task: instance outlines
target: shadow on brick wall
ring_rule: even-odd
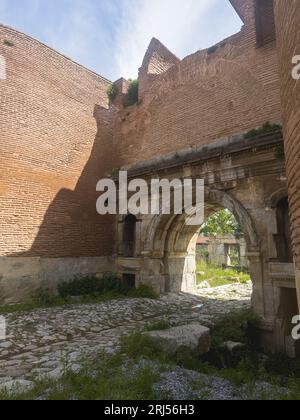
[[[78,181],[75,190],[61,189],[49,207],[44,217],[38,233],[30,250],[26,252],[14,253],[9,256],[55,258],[108,256],[113,254],[114,218],[98,215],[96,211],[96,201],[99,195],[96,191],[96,183],[116,166],[117,155],[113,143],[113,111],[96,105],[93,112],[97,123],[97,131],[90,157],[86,164]]]

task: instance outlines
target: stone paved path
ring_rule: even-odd
[[[84,305],[74,305],[66,307],[37,310],[29,313],[7,314],[8,337],[0,342],[0,386],[12,380],[32,380],[47,376],[53,378],[59,378],[66,367],[76,371],[85,360],[92,360],[101,352],[113,353],[117,348],[121,337],[150,323],[156,322],[162,319],[168,319],[173,326],[181,325],[196,321],[203,325],[211,327],[222,315],[250,307],[250,299],[252,291],[251,284],[243,285],[236,284],[215,289],[207,289],[199,290],[196,296],[185,294],[169,294],[156,301],[145,299],[131,299]]]

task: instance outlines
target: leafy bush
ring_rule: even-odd
[[[207,52],[209,55],[213,54],[217,51],[219,47],[218,45],[215,45],[213,46],[209,48],[208,48]]]
[[[133,105],[137,103],[139,98],[139,81],[137,80],[132,80],[130,82],[127,94],[124,99],[123,104],[125,108]]]
[[[282,128],[282,126],[277,124],[271,124],[268,122],[266,122],[261,128],[257,129],[253,129],[248,132],[244,135],[244,139],[251,139],[256,137],[260,135],[267,134],[274,131],[283,129]]]
[[[61,283],[58,287],[59,296],[64,299],[71,297],[97,297],[106,296],[111,299],[124,297],[133,298],[141,298],[156,299],[159,297],[150,286],[142,285],[137,288],[130,288],[118,275],[111,273],[106,273],[102,278],[98,278],[95,276],[90,276],[82,278],[75,278],[73,281]]]
[[[152,338],[148,336],[138,332],[123,338],[121,345],[121,353],[126,355],[133,360],[137,360],[141,358],[152,360],[158,360],[162,362],[169,361],[169,357]]]
[[[197,247],[197,260],[201,260],[207,262],[208,262],[209,257],[209,253],[208,249],[203,247],[199,247],[198,249]]]
[[[283,144],[276,146],[275,155],[276,159],[280,160],[284,160],[285,158],[285,149]]]
[[[14,46],[14,43],[12,41],[5,39],[3,42],[3,44],[7,46],[12,47]]]
[[[257,316],[253,314],[252,310],[247,310],[238,313],[229,315],[223,318],[221,322],[217,324],[213,331],[213,348],[217,348],[225,342],[228,341],[239,342],[251,345],[252,343],[252,331],[258,326],[259,320]]]
[[[72,296],[76,297],[81,296],[93,296],[107,293],[112,292],[116,292],[123,293],[127,290],[123,281],[116,275],[111,273],[106,273],[102,278],[98,278],[95,276],[90,276],[82,278],[76,278],[69,282],[64,282],[59,285],[58,288],[59,295],[63,298]]]
[[[119,92],[118,93],[118,89],[116,85],[112,84],[109,88],[107,92],[107,94],[110,100],[111,101],[113,102],[117,96]]]

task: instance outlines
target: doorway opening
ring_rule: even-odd
[[[290,222],[289,209],[288,196],[279,201],[276,208],[277,226],[277,234],[275,238],[278,258],[279,262],[284,263],[293,263],[293,255],[291,235],[291,229]]]
[[[124,273],[122,276],[123,283],[127,290],[128,289],[134,289],[136,286],[136,278],[135,274],[132,274]]]
[[[123,256],[126,258],[131,258],[135,257],[135,251],[136,245],[135,247],[136,241],[135,242],[136,232],[136,226],[137,220],[135,216],[130,214],[125,218],[124,222],[123,235]]]
[[[208,286],[216,287],[234,283],[244,283],[250,281],[249,268],[249,262],[247,256],[247,245],[245,236],[242,231],[241,226],[233,214],[227,209],[223,209],[215,212],[208,216],[200,230],[199,236],[197,240],[196,253],[197,284],[200,285],[204,283]]]

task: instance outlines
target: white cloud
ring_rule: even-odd
[[[225,37],[239,30],[240,26],[240,22],[227,0],[123,0],[123,10],[122,17],[117,34],[117,44],[115,48],[115,60],[117,67],[117,71],[125,77],[135,77],[140,66],[147,47],[152,37],[156,37],[162,42],[173,52],[181,58],[188,54],[208,46],[210,40],[217,39],[207,33],[208,25],[207,18],[213,18],[214,14],[228,12],[229,8],[233,18],[230,22],[224,22],[224,27],[226,26]],[[224,28],[219,28],[210,27],[211,33],[220,32],[224,33]],[[219,8],[221,2],[223,2]]]

